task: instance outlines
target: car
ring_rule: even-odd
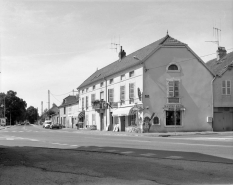
[[[57,128],[57,129],[61,129],[63,127],[59,124],[57,123],[53,123],[50,125],[50,129]]]
[[[52,121],[50,120],[45,120],[45,122],[43,124],[43,128],[50,128],[50,126],[52,123]]]

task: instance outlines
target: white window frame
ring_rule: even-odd
[[[135,76],[135,71],[130,71],[129,74],[129,78],[131,78]]]
[[[135,101],[135,83],[129,83],[129,104],[133,104]],[[131,87],[131,86],[133,85],[133,91]],[[133,96],[130,95],[134,94],[133,95]],[[132,91],[131,92],[131,90],[132,90]],[[132,101],[132,102],[131,103],[131,101]]]
[[[121,81],[125,80],[125,74],[121,75],[120,79]]]
[[[222,83],[222,95],[231,95],[231,80],[223,80]],[[225,90],[225,94],[224,92]]]
[[[167,103],[170,104],[179,104],[180,102],[180,79],[167,79],[167,88],[166,86],[167,90]],[[178,82],[178,96],[175,96],[176,91],[175,88],[175,82]],[[178,102],[169,102],[169,97],[170,99],[173,98],[177,98],[178,100]],[[171,86],[169,86],[169,82],[171,82],[174,84]]]
[[[123,85],[121,86],[120,87],[120,104],[122,105],[126,104],[125,103],[125,94],[126,96],[125,91],[126,93],[125,89],[125,85]],[[122,94],[122,88],[123,87],[124,87],[124,93]],[[124,95],[124,98],[122,100],[122,96],[123,95]]]
[[[171,63],[166,67],[166,71],[171,73],[175,73],[180,72],[180,66],[176,63],[173,62]],[[178,69],[179,70],[169,70],[169,67],[172,65],[176,65]]]
[[[108,89],[108,102],[114,102],[114,88],[110,88],[112,89]],[[112,92],[111,93],[111,91],[112,91]]]
[[[96,114],[93,113],[92,116],[92,125],[96,125]]]

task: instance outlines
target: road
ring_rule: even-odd
[[[78,180],[79,184],[92,184],[94,176],[90,176],[89,172],[94,170],[95,173],[102,174],[101,180],[94,180],[94,184],[155,184],[222,184],[233,183],[233,177],[232,173],[233,169],[233,138],[232,133],[226,133],[206,135],[186,135],[169,137],[141,136],[142,135],[135,136],[119,133],[88,131],[65,129],[57,130],[43,129],[41,126],[33,125],[27,126],[16,126],[6,129],[0,131],[0,145],[4,150],[3,154],[0,153],[0,159],[9,159],[1,168],[8,172],[2,167],[9,166],[9,161],[15,161],[8,158],[6,154],[13,155],[8,152],[17,153],[31,163],[36,165],[32,166],[28,163],[27,167],[33,168],[40,166],[41,171],[41,161],[44,161],[46,157],[51,159],[51,155],[55,156],[52,161],[56,165],[58,169],[72,161],[76,161],[77,156],[86,162],[80,166],[85,170],[80,174],[85,176],[83,181]],[[49,169],[54,173],[56,169],[51,169],[51,161],[43,164],[43,169]],[[6,176],[0,176],[0,182],[13,184]],[[23,159],[18,159],[14,163],[24,167],[26,166],[18,162]],[[70,178],[65,181],[75,185],[77,181],[70,182]],[[35,163],[34,158],[35,154],[38,157]],[[70,174],[71,167],[67,167]],[[32,182],[32,178],[26,182]],[[60,170],[57,173],[65,172]],[[38,183],[33,181],[33,185]],[[40,175],[45,177],[45,174]]]

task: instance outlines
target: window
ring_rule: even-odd
[[[95,85],[93,85],[93,90],[95,90]]]
[[[88,96],[86,96],[86,109],[88,109]]]
[[[88,88],[86,88],[86,92],[88,92]]]
[[[125,86],[120,86],[120,97],[121,105],[125,103]]]
[[[179,81],[177,80],[168,80],[167,83],[167,91],[168,103],[179,103]]]
[[[114,89],[108,89],[108,101],[110,102],[114,102]]]
[[[129,101],[130,105],[132,103],[134,103],[134,83],[130,83],[129,86]]]
[[[84,98],[82,98],[82,109],[84,109]]]
[[[100,93],[100,100],[104,100],[104,91],[103,91],[101,92]]]
[[[230,95],[231,93],[231,81],[229,80],[226,80],[222,81],[222,94],[225,95]]]
[[[129,77],[133,77],[134,75],[134,71],[130,71],[132,72],[129,72]]]
[[[83,88],[82,93],[84,93],[84,89]]]
[[[172,126],[176,125],[180,126],[181,124],[181,112],[179,111],[166,111],[166,125],[168,126]]]
[[[101,82],[100,85],[100,87],[103,87],[103,82]]]
[[[96,115],[94,114],[92,114],[92,124],[95,125],[96,125]]]
[[[120,81],[125,80],[125,74],[123,75],[121,75],[120,79],[122,80]]]
[[[178,70],[178,69],[177,65],[173,64],[169,66],[168,69],[169,70]]]
[[[91,102],[95,101],[95,94],[91,94]]]
[[[155,125],[159,125],[160,123],[159,124],[159,119],[156,115],[153,119],[153,124]]]
[[[171,65],[167,66],[167,71],[170,72],[180,72],[180,69],[178,65],[176,64],[169,64]]]
[[[66,107],[64,107],[64,114],[66,114]]]
[[[113,79],[110,79],[109,82],[109,84],[112,84],[113,83]]]

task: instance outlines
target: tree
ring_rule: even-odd
[[[38,110],[32,106],[31,105],[28,109],[27,107],[26,114],[26,119],[32,124],[37,120],[39,115],[38,114]]]
[[[17,94],[17,93],[11,90],[6,93],[8,94],[0,93],[1,105],[3,104],[5,107],[5,115],[7,118],[7,122],[11,122],[12,126],[15,122],[16,121],[24,121],[25,119],[26,113],[26,109],[27,105],[25,101],[22,99],[16,96]],[[5,103],[4,101],[5,98]],[[2,110],[1,111],[2,113]]]

